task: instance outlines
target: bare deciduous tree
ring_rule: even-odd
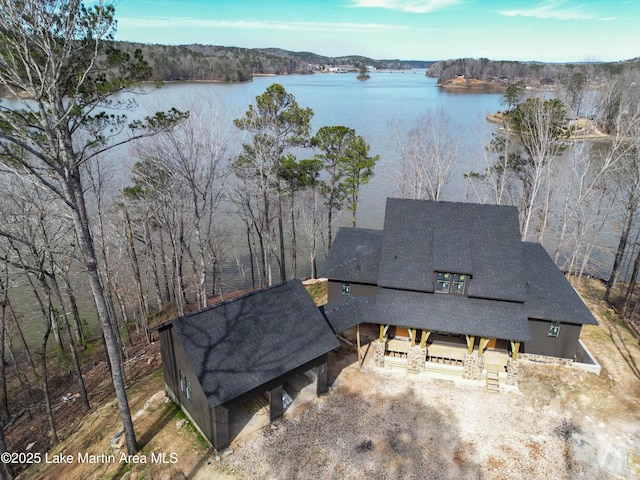
[[[398,136],[397,143],[401,157],[401,164],[400,169],[396,176],[397,187],[399,195],[404,198],[438,200],[449,183],[453,174],[460,164],[459,151],[459,141],[456,134],[451,133],[455,130],[450,118],[441,108],[434,114],[425,115],[419,119],[414,127],[407,133],[406,137]]]
[[[125,116],[111,116],[100,109],[106,106],[118,107],[110,97],[113,92],[129,87],[134,81],[150,76],[150,71],[140,52],[128,55],[117,50],[111,42],[115,26],[114,7],[98,2],[87,8],[78,0],[27,0],[19,2],[0,0],[0,33],[2,37],[2,54],[0,58],[0,87],[17,99],[29,98],[9,108],[0,103],[0,160],[17,176],[25,176],[63,202],[72,219],[78,244],[104,336],[128,451],[132,454],[138,450],[129,408],[112,321],[99,271],[99,265],[91,229],[92,222],[87,209],[82,171],[85,163],[102,152],[173,123],[181,117],[180,112],[174,111],[131,123],[131,135],[122,134],[127,124]]]

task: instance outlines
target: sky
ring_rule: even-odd
[[[484,57],[495,60],[543,61],[548,62],[615,61],[640,57],[640,0],[324,0],[114,0],[118,24],[116,40],[178,45],[194,43],[252,48],[276,47],[293,51],[307,51],[327,56],[361,55],[377,59],[436,60],[470,57]]]

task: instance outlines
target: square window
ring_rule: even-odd
[[[465,283],[465,275],[459,274],[453,274],[453,279],[452,284],[451,293],[459,294],[463,294],[464,293]]]
[[[180,369],[179,373],[180,379],[180,388],[181,392],[183,392],[188,400],[191,400],[191,392],[190,381],[186,375]]]
[[[560,322],[552,322],[550,325],[548,333],[549,338],[550,337],[558,337],[559,335],[560,326]]]
[[[342,286],[342,295],[350,295],[350,284],[348,283],[343,283]]]
[[[464,294],[466,289],[466,281],[469,276],[465,274],[459,274],[443,272],[436,272],[436,292],[443,293]]]

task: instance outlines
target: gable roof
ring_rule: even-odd
[[[598,324],[590,311],[540,244],[524,242],[520,239],[518,212],[516,207],[389,198],[387,202],[383,231],[341,228],[329,253],[326,276],[332,280],[360,282],[378,285],[376,300],[341,299],[325,306],[323,312],[336,332],[365,321],[399,325],[461,333],[525,340],[530,339],[530,331],[522,322],[528,318],[578,324]],[[465,296],[434,294],[435,272],[471,274]],[[367,241],[371,247],[358,254],[356,248]],[[372,272],[377,272],[377,282],[370,281],[376,276]],[[370,273],[361,277],[361,271]]]
[[[542,320],[559,321],[575,324],[597,324],[596,320],[580,296],[573,288],[564,275],[557,267],[541,244],[529,242],[523,242],[523,254],[527,276],[527,298],[525,305],[528,317]]]
[[[327,353],[339,345],[332,330],[300,281],[296,279],[248,294],[173,320],[173,327],[188,357],[209,402],[212,407],[223,404]]]
[[[340,228],[331,246],[332,255],[328,257],[325,267],[325,275],[337,280],[350,281],[375,285],[378,280],[378,270],[380,259],[380,251],[383,231],[357,228]]]
[[[338,299],[330,302],[320,307],[320,311],[326,318],[335,334],[339,334],[356,325],[367,322],[372,322],[371,317],[372,308],[375,308],[376,302],[375,298],[345,295]]]
[[[415,291],[434,292],[434,272],[464,273],[472,276],[467,289],[468,296],[482,298],[523,302],[525,298],[524,283],[522,277],[522,257],[518,213],[516,207],[460,203],[411,200],[388,198],[386,208],[382,247],[380,257],[379,286]]]

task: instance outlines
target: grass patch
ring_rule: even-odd
[[[309,294],[313,299],[316,305],[319,306],[323,305],[327,303],[328,289],[328,281],[323,281],[309,284],[305,286]]]
[[[176,411],[174,418],[178,420],[185,420],[185,423],[183,427],[187,431],[194,437],[198,444],[206,450],[210,449],[211,447],[209,443],[202,435],[199,430],[195,427],[191,421],[184,412],[177,404],[173,403],[173,407]]]

